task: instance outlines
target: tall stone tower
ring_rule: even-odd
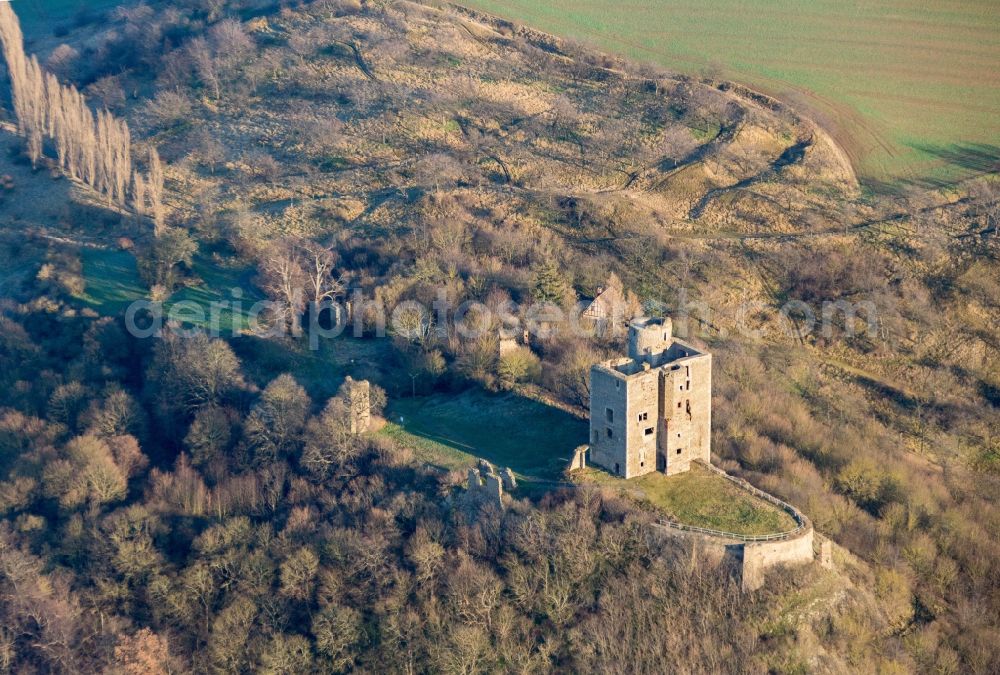
[[[710,460],[711,428],[711,355],[673,337],[671,319],[639,318],[629,324],[628,358],[615,359],[593,366],[591,370],[590,441],[590,461],[617,475],[630,478],[657,470],[670,475],[689,470],[692,459]]]
[[[344,384],[347,390],[350,420],[350,432],[355,435],[367,432],[371,422],[371,390],[370,383],[366,380],[355,381],[348,375]]]

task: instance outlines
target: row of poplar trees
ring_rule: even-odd
[[[41,68],[36,57],[26,55],[19,21],[9,2],[0,2],[0,37],[11,84],[13,106],[19,132],[26,137],[28,154],[34,166],[43,157],[46,139],[54,144],[60,168],[70,177],[90,186],[107,199],[124,207],[131,206],[139,216],[151,216],[158,234],[164,224],[163,188],[164,182],[162,165],[155,148],[150,150],[147,174],[133,171],[130,134],[126,121],[118,119],[106,110],[92,112],[83,96],[74,86],[61,84],[55,76]]]

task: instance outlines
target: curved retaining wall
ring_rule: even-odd
[[[700,549],[721,562],[734,562],[740,571],[743,590],[755,590],[763,586],[766,569],[783,564],[801,564],[813,561],[814,557],[813,543],[814,533],[811,521],[793,506],[708,463],[701,462],[703,466],[724,477],[750,493],[785,510],[796,522],[796,528],[784,532],[762,535],[743,535],[691,526],[664,519],[659,521],[660,531],[667,536],[684,538],[696,541]]]
[[[814,534],[811,523],[797,535],[784,540],[768,542],[747,542],[742,545],[741,570],[742,586],[744,590],[755,590],[763,585],[766,570],[780,564],[798,564],[811,562],[814,558],[813,542]]]

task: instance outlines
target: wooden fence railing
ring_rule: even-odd
[[[742,479],[733,476],[709,463],[695,460],[702,466],[721,476],[757,497],[780,508],[791,516],[796,523],[796,527],[788,531],[759,535],[746,535],[683,524],[675,521],[663,518],[656,521],[661,525],[683,531],[699,533],[746,542],[775,541],[785,539],[795,535],[804,530],[808,525],[808,520],[795,507],[772,495],[759,489]]]

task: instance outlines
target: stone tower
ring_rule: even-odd
[[[630,322],[628,332],[628,353],[629,357],[638,361],[651,362],[669,349],[672,339],[672,319],[639,318]]]
[[[617,475],[630,478],[657,470],[670,475],[689,470],[692,459],[710,460],[711,426],[711,355],[673,337],[671,319],[640,318],[630,322],[628,338],[629,356],[594,365],[591,370],[590,439],[590,461]]]
[[[367,432],[371,422],[371,406],[370,383],[366,380],[355,381],[348,375],[344,384],[347,390],[347,395],[350,419],[350,432],[355,435]]]

